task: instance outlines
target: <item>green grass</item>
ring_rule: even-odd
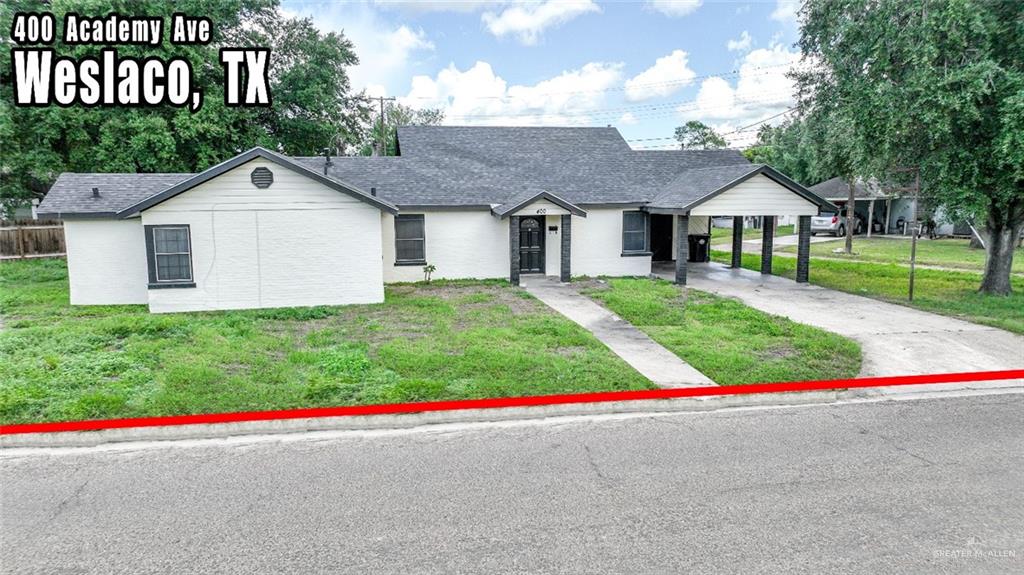
[[[653,339],[720,384],[729,385],[778,381],[847,378],[856,376],[860,370],[861,354],[859,345],[850,339],[753,309],[737,301],[690,289],[684,290],[664,280],[611,278],[584,289],[584,293],[602,302],[613,311],[645,332]]]
[[[838,241],[811,244],[811,256],[838,258],[878,263],[909,264],[911,246],[909,238],[903,239],[869,238],[858,236],[854,238],[853,249],[855,253],[849,256],[844,253],[836,253],[832,251],[843,246],[841,237]],[[985,250],[969,248],[969,241],[964,239],[946,239],[926,240],[918,240],[916,262],[920,264],[959,269],[981,271],[985,262]],[[1024,273],[1024,247],[1016,251],[1012,268],[1014,272]],[[787,246],[778,251],[796,253],[796,246]]]
[[[732,232],[732,228],[712,228],[712,240],[731,240]],[[762,238],[762,230],[758,229],[744,229],[743,236],[744,240],[751,239]],[[775,236],[792,235],[794,232],[794,225],[784,225],[777,228]]]
[[[384,304],[153,315],[143,306],[69,306],[65,263],[61,260],[32,260],[0,264],[0,316],[5,324],[0,334],[0,422],[49,421],[474,398],[652,388],[651,384],[587,332],[507,282],[435,282],[429,285],[389,285]]]
[[[907,301],[909,269],[898,265],[812,259],[810,266],[810,282],[825,287],[891,302],[1024,334],[1024,278],[1011,278],[1014,294],[1007,297],[991,296],[978,293],[981,275],[977,273],[922,269],[917,270],[915,276],[915,300],[911,303]],[[774,274],[795,279],[796,258],[774,257],[772,265]],[[760,270],[760,255],[743,254],[742,267],[753,270]],[[727,263],[730,257],[728,252],[712,251],[712,260]]]

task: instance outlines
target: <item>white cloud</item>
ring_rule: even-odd
[[[658,12],[671,17],[681,17],[691,13],[701,6],[703,0],[649,0],[647,4],[649,8]]]
[[[494,71],[489,63],[479,61],[467,70],[460,70],[453,64],[440,71],[436,77],[421,75],[413,77],[411,90],[407,96],[401,99],[404,104],[416,107],[439,107],[445,111],[445,123],[463,125],[562,125],[591,123],[593,118],[587,113],[600,109],[605,103],[605,90],[620,83],[622,64],[593,62],[532,85],[510,85]]]
[[[750,48],[753,40],[748,31],[744,30],[741,34],[739,39],[730,39],[727,43],[727,49],[730,51],[744,51]]]
[[[785,74],[798,65],[800,58],[799,52],[789,50],[783,45],[774,45],[768,48],[754,50],[745,55],[739,67],[739,73],[735,86],[720,76],[708,78],[702,82],[695,102],[677,108],[684,120],[696,119],[707,123],[720,132],[727,132],[786,110],[794,105],[794,83]],[[755,131],[730,135],[729,140],[734,145],[748,143]]]
[[[563,24],[579,16],[602,10],[591,0],[579,0],[563,1],[549,0],[544,2],[531,2],[505,7],[501,12],[489,11],[482,14],[481,19],[489,31],[496,37],[511,35],[516,36],[522,44],[535,45],[546,29]]]
[[[618,123],[620,125],[632,125],[638,123],[637,118],[630,112],[626,112],[619,118]]]
[[[447,12],[470,13],[489,5],[493,6],[497,2],[485,0],[374,0],[374,4],[386,9],[395,9],[414,13],[435,12]]]
[[[323,32],[343,32],[346,38],[352,41],[360,63],[348,71],[353,90],[357,92],[370,87],[380,95],[387,92],[389,87],[394,90],[407,78],[411,61],[420,54],[434,51],[434,45],[427,37],[424,31],[404,25],[396,25],[383,20],[370,6],[359,4],[329,4],[303,7],[302,11],[294,12],[284,10],[286,15],[310,17],[315,25]]]
[[[798,15],[800,4],[799,0],[776,0],[776,6],[770,16],[771,19],[787,24],[793,24],[797,23]]]
[[[697,74],[688,65],[688,53],[677,49],[668,55],[657,59],[651,67],[625,82],[625,94],[628,100],[635,101],[667,96],[692,83]]]

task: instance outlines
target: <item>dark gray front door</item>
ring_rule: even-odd
[[[539,218],[531,217],[522,217],[520,221],[520,273],[545,273],[545,252],[544,243],[545,237],[543,224]]]

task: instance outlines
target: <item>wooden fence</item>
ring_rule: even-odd
[[[52,257],[64,257],[66,252],[64,233],[62,222],[58,220],[0,220],[0,260]]]

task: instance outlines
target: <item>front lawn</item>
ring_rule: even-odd
[[[860,346],[853,340],[751,308],[738,301],[691,289],[684,290],[666,281],[635,278],[614,278],[600,281],[589,280],[581,291],[602,303],[719,384],[726,385],[781,381],[851,378],[859,373],[861,361]]]
[[[1014,294],[1006,297],[984,295],[977,292],[981,277],[979,273],[918,269],[915,275],[915,298],[912,303],[907,301],[909,269],[899,265],[812,259],[810,263],[810,282],[825,287],[909,306],[1019,333],[1024,334],[1024,278],[1016,277],[1011,278]],[[773,274],[795,279],[796,259],[791,257],[774,257],[773,262]],[[756,271],[760,269],[760,256],[755,254],[742,254],[742,267]],[[729,264],[729,252],[712,251],[713,260]],[[837,310],[837,317],[841,316],[841,310]]]
[[[732,235],[732,228],[712,228],[712,239],[716,241],[721,240],[726,240],[731,241]],[[758,239],[762,237],[762,229],[744,229],[743,236],[743,240],[754,239]],[[794,225],[784,225],[777,227],[775,237],[794,234]]]
[[[869,238],[858,236],[854,238],[853,248],[854,254],[848,256],[842,252],[833,252],[842,246],[842,241],[811,244],[811,257],[828,257],[880,263],[910,264],[911,238],[892,239],[882,238]],[[986,255],[984,249],[971,249],[967,239],[937,239],[933,240],[921,239],[917,245],[916,261],[918,264],[977,271],[983,270]],[[1024,273],[1024,247],[1016,251],[1012,268],[1014,272]],[[778,251],[796,254],[797,246],[785,246]]]
[[[586,331],[507,282],[435,282],[430,285],[389,285],[384,304],[154,315],[143,306],[69,306],[66,270],[64,260],[31,260],[0,263],[0,423],[51,421],[527,395],[653,388],[651,384]]]

